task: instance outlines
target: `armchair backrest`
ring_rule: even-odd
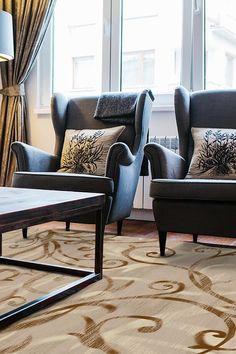
[[[93,118],[99,96],[81,97],[67,99],[66,97],[56,92],[52,98],[51,105],[52,120],[56,136],[55,149],[55,153],[57,156],[61,156],[65,133],[66,129],[91,129],[108,128],[124,124],[117,122],[117,124],[104,122]],[[151,100],[148,91],[146,90],[139,95],[134,116],[134,125],[126,125],[125,129],[119,137],[118,141],[126,143],[129,147],[132,153],[136,154],[143,139],[145,145],[148,128],[150,115],[149,110],[146,115],[144,110],[148,110],[147,105],[148,105],[150,111],[150,104]]]
[[[181,86],[175,90],[175,112],[179,138],[179,144],[180,154],[189,164],[193,153],[193,140],[191,134],[191,127],[214,128],[221,128],[236,129],[236,90],[202,90],[191,93],[183,87]]]
[[[94,114],[99,96],[74,98],[68,99],[60,94],[55,94],[52,99],[51,105],[52,113],[52,119],[56,135],[55,154],[60,158],[66,129],[99,129],[113,127],[119,125],[125,125],[126,127],[117,141],[124,143],[120,145],[114,154],[118,158],[108,158],[108,162],[106,168],[106,177],[112,178],[114,183],[114,192],[111,209],[109,213],[108,223],[119,220],[122,220],[130,214],[138,182],[144,153],[143,149],[146,142],[152,108],[152,103],[153,97],[150,91],[144,90],[138,95],[132,124],[124,124],[120,122],[115,123],[107,123],[103,121],[95,119]],[[119,156],[118,151],[122,152]]]

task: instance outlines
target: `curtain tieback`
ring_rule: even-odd
[[[3,95],[12,97],[16,96],[20,96],[25,95],[25,91],[24,84],[15,84],[17,85],[10,86],[3,89],[0,89],[0,94]]]

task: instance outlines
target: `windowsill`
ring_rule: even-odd
[[[172,105],[154,105],[152,109],[153,112],[173,112],[174,110],[174,106]],[[39,116],[48,115],[50,115],[51,114],[50,107],[41,107],[43,108],[38,107],[40,108],[35,108],[34,113]]]
[[[174,110],[174,106],[172,105],[155,105],[157,106],[153,106],[152,111],[159,112],[164,112],[162,111],[169,112],[173,112]]]

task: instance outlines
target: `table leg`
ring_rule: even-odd
[[[96,225],[95,244],[95,274],[100,274],[102,279],[102,274],[103,266],[102,268],[103,262],[103,245],[104,233],[105,223],[103,213],[103,209],[99,209],[101,210],[96,211]]]
[[[105,226],[103,209],[99,209],[96,213],[95,257],[95,262],[94,271],[87,271],[83,269],[57,266],[57,265],[44,264],[36,262],[13,259],[2,256],[2,236],[0,233],[0,249],[1,253],[0,260],[0,264],[6,264],[26,267],[26,268],[42,270],[44,271],[76,275],[80,278],[60,288],[48,293],[11,311],[1,314],[0,315],[0,329],[5,327],[14,322],[48,306],[72,294],[101,279],[102,277],[103,249],[103,235]]]

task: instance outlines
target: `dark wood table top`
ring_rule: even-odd
[[[8,187],[0,187],[0,233],[17,229],[50,221],[62,219],[78,215],[80,212],[97,210],[99,207],[101,208],[105,202],[105,195],[101,193],[70,192],[68,191],[43,190],[37,189],[27,189]]]

